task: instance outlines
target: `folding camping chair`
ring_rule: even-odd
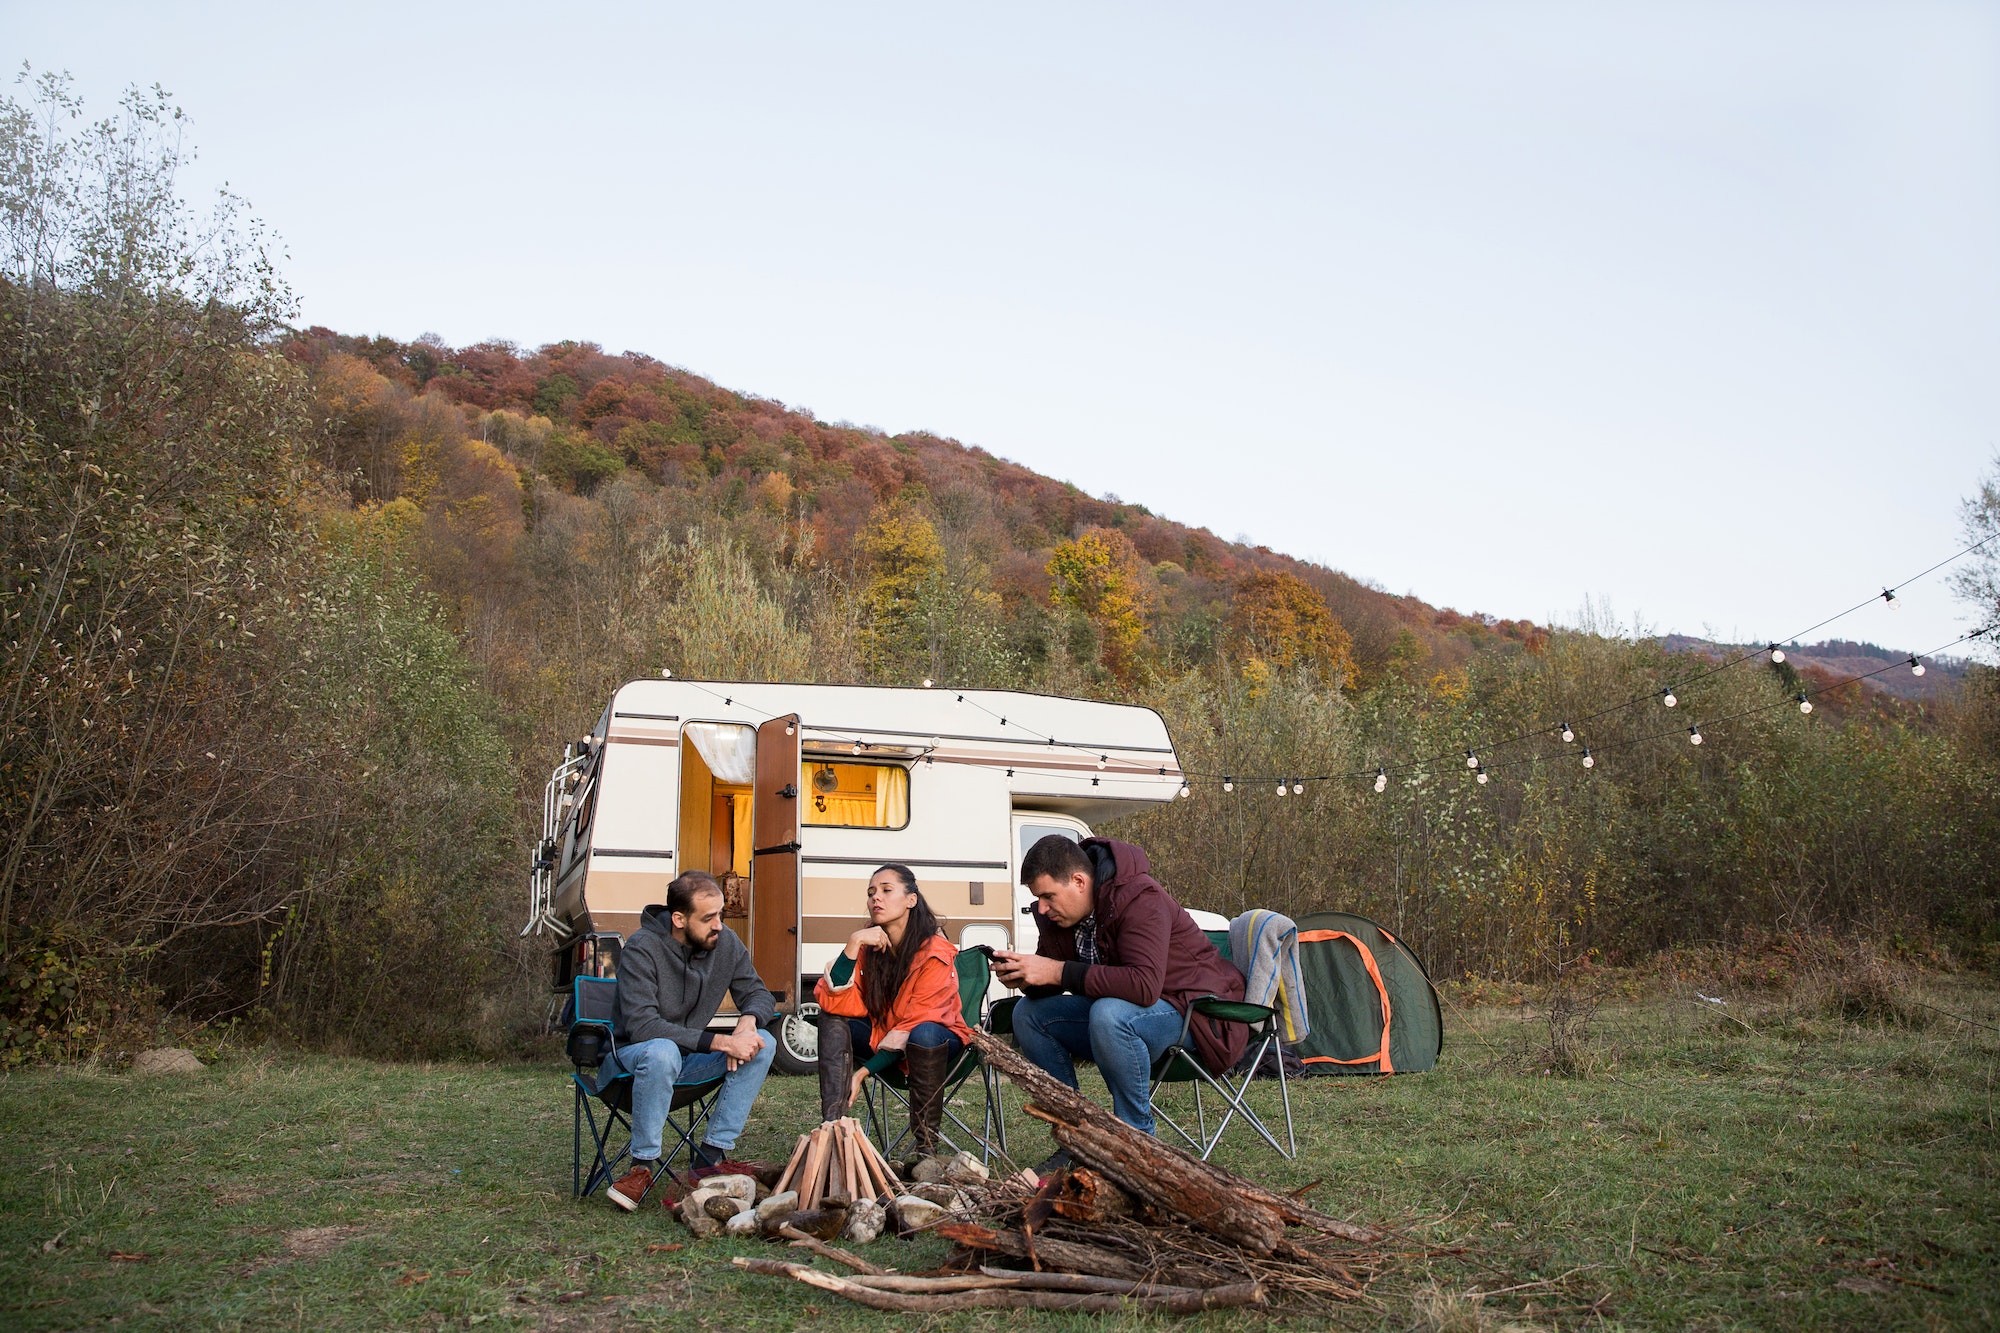
[[[981,1145],[981,1162],[987,1162],[996,1147],[1003,1156],[1007,1153],[1000,1077],[984,1063],[976,1049],[968,1045],[946,1078],[943,1096],[943,1118]],[[891,1156],[908,1133],[907,1077],[899,1062],[863,1084],[867,1115],[885,1157]],[[991,980],[991,960],[981,950],[961,949],[956,958],[962,1017],[969,1029],[984,1025],[984,999]],[[953,1097],[974,1073],[979,1073],[984,1096],[983,1131],[974,1132],[952,1108]],[[902,1129],[891,1139],[887,1129],[894,1107],[901,1107],[906,1118]],[[951,1139],[941,1122],[940,1141],[957,1151],[963,1147]]]
[[[617,980],[579,975],[574,979],[566,1050],[573,1063],[573,1197],[584,1198],[616,1177],[616,1168],[630,1153],[633,1075],[620,1072],[603,1081],[601,1077],[616,1048]],[[672,1174],[672,1163],[684,1148],[692,1155],[724,1079],[719,1076],[699,1082],[676,1084],[662,1133],[661,1176]],[[586,1176],[581,1152],[586,1125],[595,1151]],[[622,1129],[624,1138],[613,1152],[614,1134]]]
[[[1184,1020],[1181,1035],[1153,1064],[1151,1093],[1155,1117],[1175,1130],[1206,1161],[1232,1120],[1240,1115],[1272,1148],[1290,1160],[1297,1154],[1277,1009],[1249,1002],[1207,997],[1195,1000]],[[1190,1037],[1191,1022],[1197,1013],[1225,1023],[1239,1023],[1249,1028],[1252,1049],[1238,1067],[1244,1070],[1239,1083],[1231,1085],[1229,1071],[1214,1074],[1205,1067]],[[1261,1117],[1247,1104],[1247,1093],[1266,1054],[1277,1047],[1278,1080],[1285,1117],[1286,1139],[1282,1146]],[[1159,1103],[1159,1088],[1166,1083],[1193,1083],[1198,1136],[1189,1134]],[[1207,1127],[1203,1084],[1222,1097],[1228,1108],[1211,1136]],[[1228,931],[1204,931],[1226,960],[1231,958]]]

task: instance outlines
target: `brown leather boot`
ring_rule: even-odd
[[[945,1045],[925,1047],[912,1045],[905,1050],[904,1060],[907,1073],[912,1147],[918,1157],[927,1157],[936,1153],[942,1117],[946,1079],[950,1071],[951,1049]]]
[[[848,1116],[849,1085],[853,1068],[851,1032],[848,1018],[823,1012],[815,1018],[818,1037],[818,1075],[823,1122]]]

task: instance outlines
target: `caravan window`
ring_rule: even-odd
[[[803,823],[808,826],[849,827],[900,830],[909,823],[909,773],[901,766],[817,760],[802,762],[800,785],[803,796]]]

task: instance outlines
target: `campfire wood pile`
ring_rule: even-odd
[[[841,1197],[849,1203],[868,1196],[889,1203],[900,1193],[900,1182],[893,1168],[881,1157],[855,1119],[845,1118],[824,1123],[808,1134],[800,1136],[792,1156],[772,1192],[798,1191],[800,1209],[814,1209],[825,1199]]]
[[[1035,1068],[1005,1042],[977,1030],[971,1037],[985,1059],[1029,1095],[1028,1114],[1047,1123],[1074,1165],[1040,1180],[1027,1171],[975,1190],[975,1219],[948,1215],[931,1228],[959,1247],[942,1272],[923,1276],[895,1274],[821,1246],[805,1246],[857,1270],[850,1276],[774,1259],[737,1258],[739,1267],[808,1284],[875,1309],[923,1313],[993,1307],[1174,1313],[1275,1303],[1299,1311],[1372,1301],[1371,1288],[1395,1260],[1440,1253],[1415,1240],[1326,1215],[1291,1195],[1277,1194],[1120,1123],[1107,1111]]]

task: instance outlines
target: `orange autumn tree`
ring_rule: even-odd
[[[1351,637],[1316,590],[1292,573],[1258,570],[1239,580],[1233,597],[1232,634],[1240,652],[1279,670],[1310,665],[1328,682],[1346,688],[1353,684],[1356,671]]]
[[[1101,665],[1115,677],[1126,681],[1134,675],[1142,661],[1151,592],[1145,582],[1140,556],[1130,539],[1117,530],[1094,527],[1055,548],[1045,570],[1052,581],[1051,600],[1056,607],[1082,613],[1098,633]]]

